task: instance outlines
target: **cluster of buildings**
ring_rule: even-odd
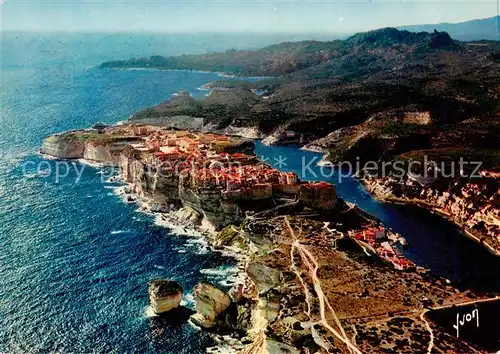
[[[164,176],[180,176],[183,184],[199,191],[220,191],[221,197],[226,200],[258,200],[271,198],[277,194],[286,196],[293,199],[302,196],[305,204],[326,209],[334,208],[337,199],[334,186],[328,183],[306,183],[300,182],[298,176],[292,172],[282,172],[259,161],[256,156],[243,153],[247,147],[244,140],[210,133],[202,133],[186,131],[170,130],[146,126],[128,126],[120,129],[129,129],[129,135],[141,137],[142,142],[138,144],[131,144],[127,156],[137,153],[141,154],[141,160],[150,166],[154,166],[157,171],[162,171]],[[124,173],[127,181],[127,172]]]
[[[262,165],[250,165],[230,166],[220,165],[215,168],[211,168],[205,169],[195,177],[195,183],[200,186],[206,187],[215,186],[224,186],[225,190],[229,192],[243,188],[269,184],[297,185],[299,179],[295,173],[281,172],[277,170],[261,164]]]
[[[281,172],[262,163],[254,156],[239,152],[229,153],[224,151],[235,142],[226,136],[207,133],[205,134],[192,133],[184,131],[157,131],[145,137],[145,146],[152,151],[158,162],[174,161],[183,163],[192,169],[191,182],[194,186],[203,188],[220,187],[226,192],[232,192],[246,188],[264,189],[274,184],[295,185],[299,182],[297,174],[289,172]]]
[[[388,231],[382,226],[372,226],[359,230],[349,231],[349,236],[368,244],[375,250],[379,257],[392,264],[396,270],[409,270],[415,268],[415,264],[406,258],[404,256],[400,251],[389,242],[387,233]]]

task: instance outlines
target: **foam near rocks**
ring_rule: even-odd
[[[244,279],[245,279],[245,275],[241,273],[237,273],[239,274],[234,274],[218,282],[218,284],[224,287],[230,287],[243,283]]]
[[[227,289],[239,284],[244,284],[247,278],[246,272],[241,268],[242,262],[236,266],[232,266],[230,267],[224,266],[216,268],[208,268],[200,270],[200,273],[204,275],[209,279],[215,282],[222,287]]]
[[[212,276],[227,276],[233,274],[238,273],[238,268],[234,267],[229,267],[231,268],[212,268],[204,269],[200,270],[200,273],[205,275]]]
[[[228,345],[225,345],[221,344],[220,346],[216,346],[207,348],[206,351],[207,353],[214,354],[235,354],[239,352],[239,350]]]
[[[207,348],[206,351],[207,353],[216,354],[229,354],[240,353],[243,348],[245,348],[245,345],[241,343],[241,341],[226,335],[222,336],[218,336],[214,338],[215,342],[219,345]]]
[[[118,171],[114,168],[112,176],[106,164],[96,163],[81,158],[79,162],[101,170],[96,172],[104,183],[104,188],[110,191],[106,194],[116,196],[126,203],[135,203],[136,212],[150,216],[157,226],[167,228],[170,235],[187,237],[183,245],[173,248],[178,253],[205,254],[215,251],[224,256],[241,259],[241,255],[234,249],[213,250],[206,230],[215,230],[215,228],[208,220],[200,218],[201,226],[196,226],[196,220],[181,217],[181,213],[176,213],[175,207],[170,207],[162,212],[154,207],[154,202],[135,192],[133,185],[125,183]],[[222,288],[228,289],[239,283],[243,283],[246,275],[237,267],[222,266],[218,268],[209,268],[201,270],[200,273]],[[237,341],[229,336],[225,338],[219,336],[219,345],[210,349],[215,353],[236,353]],[[186,293],[180,301],[180,305],[193,310],[197,308],[194,293]],[[153,307],[149,306],[144,309],[145,317],[152,318],[157,316]],[[121,235],[130,231],[118,229],[109,231],[111,235]],[[199,330],[197,325],[189,321],[190,325]],[[243,348],[240,342],[239,347]]]
[[[147,306],[145,310],[146,317],[150,318],[157,317],[158,317],[158,314],[156,314],[151,306]]]
[[[155,225],[162,227],[168,228],[174,235],[183,236],[195,237],[199,237],[200,239],[199,243],[202,243],[203,241],[201,233],[194,229],[188,226],[180,225],[177,221],[171,214],[155,213],[151,213],[155,218],[155,222],[154,220]],[[190,240],[189,242],[194,242]]]
[[[113,235],[128,233],[131,231],[129,230],[113,230],[109,233]]]
[[[121,184],[122,182],[119,178],[119,176],[117,175],[116,175],[109,177],[105,182],[105,183],[112,184],[117,184],[117,183]]]
[[[107,166],[107,164],[93,161],[86,159],[81,158],[77,160],[80,164],[95,168],[97,168],[101,169]]]
[[[183,306],[193,310],[195,309],[195,299],[193,294],[191,293],[186,293],[183,298],[181,302],[181,306]]]

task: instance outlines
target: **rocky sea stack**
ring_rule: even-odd
[[[150,300],[150,304],[153,310],[156,314],[160,314],[165,313],[174,309],[178,308],[181,302],[182,296],[182,287],[177,283],[173,281],[167,280],[154,280],[148,283],[148,291]]]
[[[225,292],[208,283],[199,283],[194,290],[194,294],[196,302],[196,307],[197,313],[191,316],[191,320],[198,325],[205,328],[211,328],[217,325],[218,321],[225,316],[223,316],[232,303],[231,297]]]

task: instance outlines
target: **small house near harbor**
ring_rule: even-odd
[[[380,227],[370,227],[360,230],[356,231],[352,231],[350,232],[350,236],[356,238],[356,239],[365,241],[372,244],[376,241],[378,241],[386,239],[386,231],[384,227],[382,226],[378,226]]]

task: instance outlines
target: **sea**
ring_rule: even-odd
[[[117,193],[121,185],[108,179],[112,171],[76,163],[55,176],[56,161],[42,159],[37,150],[46,136],[57,132],[88,127],[97,121],[113,124],[125,120],[135,111],[159,103],[184,89],[198,98],[208,93],[201,88],[206,83],[220,78],[219,74],[184,71],[98,69],[102,61],[134,57],[212,52],[230,49],[251,49],[282,41],[307,38],[288,35],[203,34],[108,34],[3,32],[1,46],[0,191],[0,353],[202,353],[215,344],[209,335],[193,327],[184,319],[161,318],[148,315],[147,282],[162,277],[178,281],[184,289],[185,307],[194,309],[192,289],[200,280],[224,285],[227,277],[235,274],[235,260],[229,256],[211,251],[200,236],[172,225],[157,223],[155,217],[138,211],[137,205],[126,203]],[[412,260],[462,285],[479,289],[498,288],[499,262],[476,244],[461,235],[453,225],[430,213],[414,208],[377,203],[352,177],[337,185],[339,195],[361,206],[408,239],[410,246],[405,252]],[[318,154],[302,151],[295,147],[266,147],[258,142],[256,153],[264,159],[287,158],[283,170],[299,171],[301,158],[321,158]]]
[[[134,112],[167,99],[180,90],[184,90],[199,98],[208,93],[200,87],[221,77],[217,74],[181,71],[129,70],[106,70],[97,68],[102,61],[142,56],[213,52],[230,49],[256,48],[287,39],[281,35],[233,35],[201,34],[197,35],[37,33],[4,32],[1,44],[2,70],[0,137],[0,353],[201,353],[214,344],[208,335],[190,326],[185,320],[171,321],[147,316],[148,297],[147,282],[154,279],[166,278],[178,281],[184,289],[187,307],[194,308],[192,290],[199,281],[221,282],[234,274],[235,261],[230,257],[211,252],[198,236],[185,234],[177,228],[157,225],[153,216],[138,212],[136,206],[125,203],[115,194],[119,184],[109,182],[109,172],[87,166],[82,170],[72,165],[64,179],[55,177],[55,162],[43,160],[38,151],[44,137],[57,132],[88,127],[97,121],[113,124],[125,120]]]

